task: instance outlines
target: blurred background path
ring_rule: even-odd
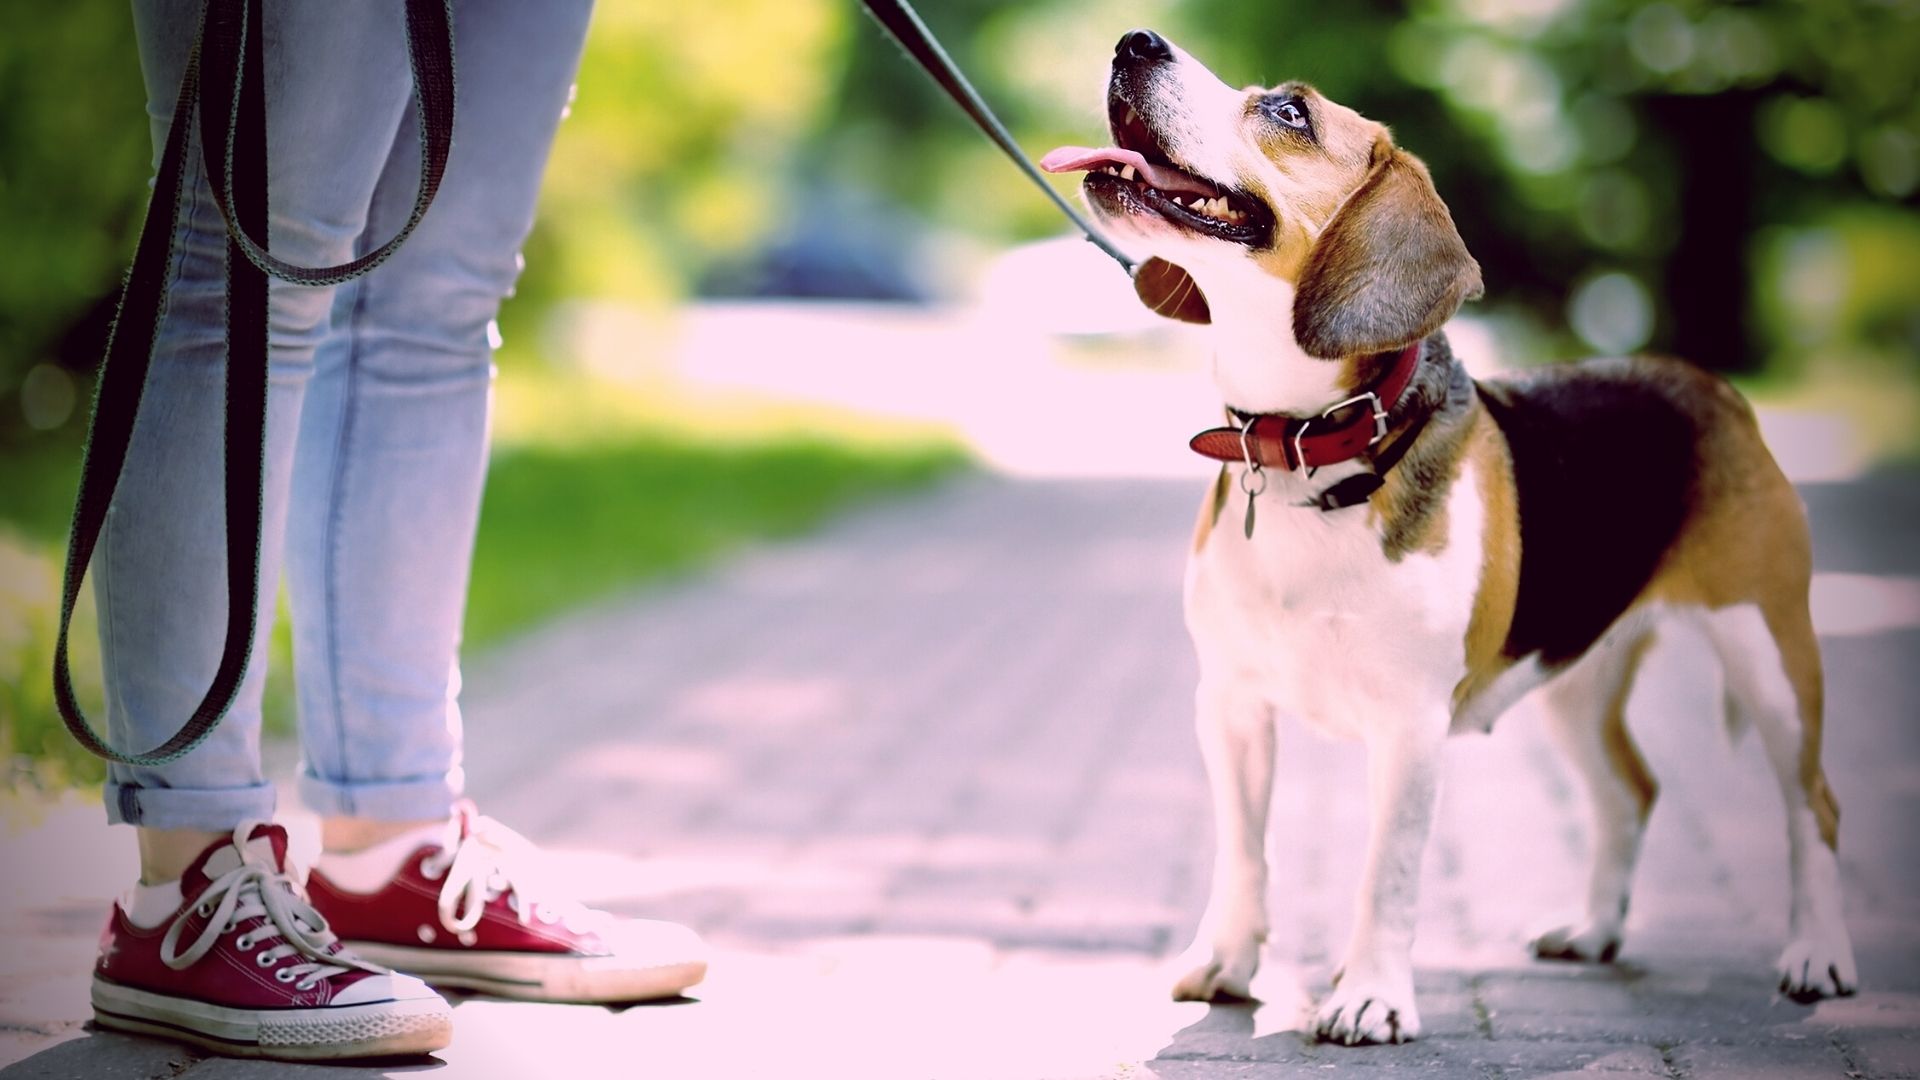
[[[616,598],[550,625],[471,664],[466,700],[470,788],[483,807],[554,850],[557,873],[606,907],[691,922],[719,949],[711,978],[688,1002],[614,1010],[465,1000],[456,1011],[456,1044],[430,1069],[447,1077],[1212,1077],[1321,1075],[1534,1076],[1586,1070],[1673,1077],[1915,1076],[1920,1062],[1920,624],[1920,503],[1910,476],[1890,472],[1806,487],[1822,572],[1814,591],[1831,686],[1830,769],[1845,810],[1841,850],[1864,993],[1812,1008],[1774,999],[1769,964],[1784,940],[1785,860],[1778,802],[1754,739],[1728,752],[1701,643],[1663,641],[1630,714],[1662,785],[1622,961],[1596,970],[1528,962],[1527,935],[1575,909],[1584,867],[1583,801],[1524,704],[1487,737],[1455,739],[1427,875],[1416,961],[1428,1038],[1407,1048],[1321,1048],[1297,1030],[1340,957],[1364,834],[1362,751],[1284,727],[1273,842],[1275,936],[1257,1007],[1171,1004],[1169,963],[1199,918],[1210,860],[1208,806],[1188,709],[1195,669],[1180,621],[1178,581],[1203,472],[1190,479],[1020,478],[973,473],[841,521],[809,539],[757,547],[713,572]],[[0,982],[0,1076],[386,1076],[421,1066],[329,1070],[206,1060],[169,1045],[86,1031],[85,976],[98,920],[132,855],[89,800],[74,799],[15,829],[0,930],[16,947]]]

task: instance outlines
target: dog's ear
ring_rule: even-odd
[[[1189,323],[1207,324],[1211,322],[1210,309],[1205,297],[1194,280],[1182,267],[1157,257],[1148,259],[1136,269],[1133,280],[1136,293],[1148,308],[1158,314]]]
[[[1293,315],[1295,337],[1308,355],[1328,359],[1389,351],[1416,342],[1437,330],[1465,300],[1482,295],[1480,268],[1468,252],[1423,163],[1382,140],[1367,178],[1330,221],[1310,250],[1297,284]]]

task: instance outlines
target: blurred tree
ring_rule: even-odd
[[[1920,249],[1884,240],[1915,235],[1920,162],[1920,0],[1364,0],[1307,6],[1224,0],[945,0],[924,4],[931,25],[1031,151],[1091,137],[1103,123],[1101,90],[1113,40],[1133,25],[1161,27],[1236,84],[1299,77],[1395,127],[1397,138],[1426,159],[1488,278],[1490,303],[1569,331],[1563,340],[1606,351],[1663,348],[1737,370],[1810,349],[1911,358],[1920,343]],[[845,282],[894,273],[874,251],[921,250],[916,232],[946,237],[925,279],[937,285],[953,254],[1061,231],[1056,215],[848,0],[715,0],[696,6],[601,0],[580,77],[580,97],[556,147],[520,300],[505,311],[509,342],[523,342],[563,297],[669,302],[696,288],[771,289],[822,262],[804,249],[846,236]],[[150,150],[125,0],[73,0],[56,6],[4,0],[32,31],[0,36],[0,89],[14,105],[0,114],[0,229],[11,255],[0,267],[0,443],[38,427],[74,428],[85,385],[62,374],[92,365],[141,210]]]
[[[1754,371],[1767,360],[1770,345],[1753,299],[1760,291],[1756,239],[1768,226],[1820,227],[1840,208],[1863,205],[1910,217],[1920,179],[1920,114],[1914,91],[1920,64],[1920,5],[1905,0],[1820,3],[1786,0],[1731,4],[1680,0],[1433,0],[1394,32],[1393,61],[1410,82],[1431,88],[1488,140],[1507,181],[1538,219],[1533,247],[1553,253],[1541,276],[1552,289],[1570,289],[1568,320],[1589,345],[1617,352],[1650,345],[1723,370]],[[1496,281],[1526,272],[1495,261]],[[1912,351],[1912,339],[1884,344]]]
[[[1394,125],[1397,139],[1426,159],[1487,276],[1492,301],[1571,329],[1589,347],[1617,353],[1651,346],[1725,370],[1753,370],[1784,344],[1752,298],[1779,293],[1756,276],[1771,264],[1759,257],[1769,229],[1878,219],[1912,225],[1920,172],[1920,4],[1912,0],[1762,0],[1732,4],[1695,0],[1363,0],[1311,8],[1230,0],[1029,0],[1020,4],[965,0],[928,12],[932,24],[1031,149],[1087,138],[1104,123],[1098,97],[1112,40],[1134,24],[1162,28],[1233,83],[1305,78],[1335,98]],[[845,182],[880,188],[948,223],[1015,237],[1058,231],[1059,224],[897,52],[872,29],[858,35],[837,96],[840,122],[817,143],[818,158],[841,168]],[[1920,341],[1914,319],[1885,320],[1877,347],[1911,357]],[[1907,256],[1895,301],[1920,310],[1920,251]]]
[[[0,97],[10,104],[0,111],[0,231],[8,252],[0,262],[0,447],[38,430],[72,423],[82,395],[67,370],[89,370],[104,346],[104,330],[138,224],[151,155],[143,89],[125,2],[87,2],[27,5],[11,0],[0,47]]]

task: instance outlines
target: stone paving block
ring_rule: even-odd
[[[1666,1077],[1671,1075],[1671,1070],[1661,1051],[1654,1047],[1636,1046],[1609,1048],[1601,1046],[1592,1048],[1592,1057],[1588,1060],[1587,1052],[1576,1050],[1572,1057],[1583,1059],[1578,1066],[1547,1074],[1543,1077],[1591,1077],[1596,1073],[1617,1073],[1640,1074]],[[1562,1044],[1541,1044],[1558,1046]],[[1527,1068],[1535,1063],[1529,1062]]]
[[[416,1075],[432,1076],[448,1068],[440,1057],[408,1057],[335,1064],[293,1064],[275,1061],[211,1058],[198,1062],[178,1075],[181,1080],[375,1080]],[[483,1070],[463,1070],[471,1080],[496,1080]],[[513,1080],[502,1074],[497,1080]]]
[[[1852,1036],[1848,1055],[1868,1074],[1879,1077],[1905,1078],[1920,1077],[1920,1034],[1911,1030],[1904,1032]]]
[[[1423,1037],[1439,1039],[1465,1039],[1486,1037],[1480,1006],[1473,992],[1465,990],[1421,990],[1416,979],[1416,1002],[1421,1017]]]
[[[1492,1031],[1499,1038],[1546,1039],[1612,1039],[1673,1044],[1688,1042],[1763,1042],[1804,1037],[1815,1010],[1760,990],[1745,975],[1720,979],[1700,978],[1689,991],[1676,986],[1645,989],[1631,982],[1566,981],[1555,983],[1531,979],[1491,978],[1482,989]]]
[[[0,1076],[8,1080],[144,1080],[176,1077],[204,1056],[178,1044],[101,1031],[63,1041],[0,1070]]]
[[[722,1076],[783,1075],[888,1080],[904,1077],[1431,1078],[1438,1080],[1659,1075],[1680,1079],[1858,1074],[1860,1078],[1920,1078],[1920,760],[1920,627],[1823,638],[1831,714],[1824,759],[1844,807],[1840,862],[1865,991],[1857,998],[1809,1007],[1774,999],[1770,965],[1786,934],[1785,847],[1774,786],[1755,738],[1727,752],[1700,642],[1658,646],[1628,716],[1663,789],[1648,832],[1622,962],[1606,969],[1528,961],[1524,941],[1583,894],[1588,838],[1585,798],[1525,702],[1489,738],[1453,739],[1424,879],[1414,974],[1427,1038],[1407,1047],[1324,1047],[1300,1031],[1347,947],[1368,831],[1365,751],[1282,721],[1276,762],[1267,979],[1287,984],[1263,1006],[1174,1005],[1161,965],[1192,938],[1205,902],[1212,860],[1211,812],[1191,714],[1196,665],[1180,621],[1180,568],[1202,483],[1010,481],[979,477],[846,519],[809,539],[766,547],[691,581],[621,597],[467,664],[468,780],[481,805],[532,838],[575,855],[617,911],[690,921],[718,947],[713,976],[688,1005],[618,1012],[466,1001],[438,1078],[492,1080],[568,1052],[562,1075]],[[25,1053],[42,1076],[296,1077],[345,1072],[195,1060],[169,1045],[83,1032],[85,957],[119,870],[97,883],[48,882],[31,904],[0,895],[0,934],[39,940],[35,911],[77,896],[74,952],[0,968],[1,1018],[46,1029],[0,1031],[0,1054]],[[1809,488],[1821,572],[1920,575],[1920,500],[1890,519],[1884,482]],[[119,839],[89,804],[87,850]],[[57,1004],[26,1009],[15,982]]]
[[[1268,1063],[1204,1061],[1170,1061],[1154,1060],[1137,1070],[1113,1073],[1114,1079],[1138,1077],[1142,1080],[1296,1080],[1303,1075],[1324,1075],[1318,1072],[1306,1073],[1297,1066]],[[1340,1072],[1339,1077],[1366,1080],[1362,1073]]]
[[[1809,1040],[1807,1044],[1798,1047],[1692,1044],[1673,1048],[1670,1053],[1677,1074],[1690,1080],[1835,1080],[1852,1080],[1861,1074],[1850,1065],[1837,1048],[1826,1042]]]
[[[1425,1038],[1405,1045],[1349,1047],[1321,1044],[1313,1048],[1311,1061],[1336,1067],[1336,1075],[1344,1075],[1349,1068],[1432,1072],[1450,1076],[1478,1076],[1592,1069],[1598,1072],[1665,1074],[1660,1052],[1652,1047],[1622,1046],[1616,1043],[1595,1041],[1533,1041]]]

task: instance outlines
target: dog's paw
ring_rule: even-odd
[[[1807,935],[1790,942],[1777,962],[1780,992],[1795,1000],[1807,1003],[1826,997],[1850,996],[1857,991],[1858,975],[1850,943],[1842,932],[1836,940],[1824,935]]]
[[[1536,958],[1562,961],[1610,963],[1614,961],[1621,944],[1619,927],[1612,925],[1587,924],[1579,926],[1565,926],[1544,932],[1533,940],[1529,947]]]
[[[1421,1027],[1410,979],[1392,981],[1360,978],[1349,972],[1318,1011],[1314,1032],[1322,1040],[1351,1046],[1372,1043],[1403,1043],[1419,1037]]]
[[[1177,981],[1172,992],[1172,999],[1178,1001],[1244,1001],[1252,999],[1250,985],[1256,966],[1257,953],[1234,960],[1224,960],[1218,955],[1190,970]]]

